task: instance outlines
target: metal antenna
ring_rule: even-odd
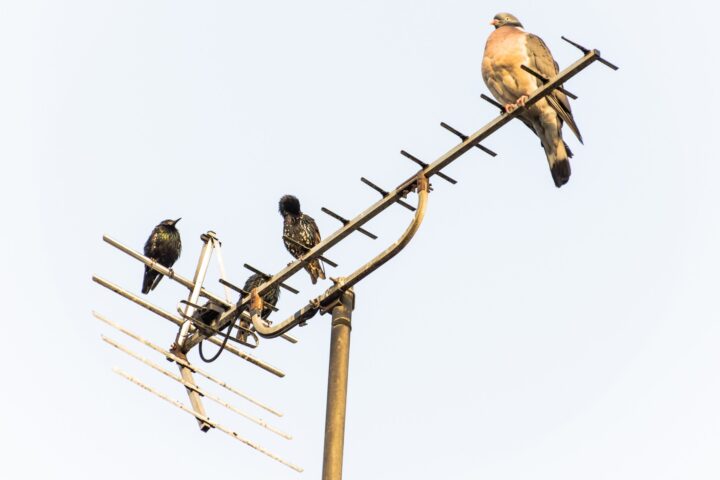
[[[321,211],[325,213],[339,221],[344,225],[347,225],[350,221],[325,207],[321,207]],[[378,238],[376,235],[360,227],[355,230],[374,240]]]
[[[548,82],[550,80],[538,72],[525,65],[521,65],[521,69],[529,73],[540,80],[543,84]],[[577,96],[565,89],[561,85],[556,88],[567,96],[575,100],[579,99]]]
[[[289,243],[306,251],[310,249],[308,246],[301,243],[287,236],[282,236],[283,240]],[[324,256],[318,254],[317,258],[328,264],[333,267],[337,268],[338,264],[328,259]]]
[[[253,404],[279,417],[284,416],[281,412],[240,391],[214,376],[196,366],[192,365],[186,361],[165,350],[151,342],[137,335],[105,317],[97,312],[93,312],[93,316],[97,319],[140,343],[165,356],[167,360],[172,361],[185,366],[200,375]]]
[[[272,278],[272,276],[246,263],[242,266],[252,272],[262,276],[268,279]],[[283,282],[278,282],[280,287],[294,294],[300,294],[299,290],[292,287]]]
[[[441,122],[440,125],[447,130],[456,135],[464,142],[468,139],[468,136],[462,133],[444,122]],[[493,157],[497,156],[497,153],[483,146],[478,143],[478,144],[473,145],[477,148],[483,151]]]
[[[369,180],[361,176],[361,181],[379,193],[384,197],[388,197],[389,193],[388,191],[384,190]],[[415,211],[415,207],[414,207],[399,199],[394,200],[400,205],[411,211]]]
[[[597,50],[592,51],[596,56],[596,60],[612,69],[612,70],[617,71],[619,68],[605,59],[600,56],[600,52]],[[564,36],[561,36],[561,39],[567,42],[580,50],[585,55],[592,52],[590,50],[576,43],[569,39]]]
[[[106,236],[104,241],[189,290],[189,296],[180,302],[179,317],[98,276],[93,276],[93,281],[176,325],[178,332],[172,347],[166,350],[95,313],[95,317],[177,364],[181,375],[176,375],[106,336],[101,336],[104,342],[179,383],[186,391],[191,403],[189,407],[161,393],[125,372],[114,370],[124,378],[194,416],[203,431],[214,429],[222,431],[273,459],[297,471],[302,469],[208,418],[201,401],[202,396],[232,411],[255,425],[288,439],[291,435],[209,393],[194,382],[193,374],[198,374],[277,416],[279,412],[228,385],[224,382],[192,365],[187,359],[187,354],[202,341],[206,340],[273,375],[283,377],[283,372],[220,338],[227,327],[228,335],[234,323],[240,319],[248,325],[254,339],[282,337],[294,343],[288,332],[294,328],[305,324],[318,313],[332,315],[323,470],[322,480],[340,480],[342,475],[351,321],[356,298],[353,287],[398,254],[413,238],[423,221],[431,188],[429,182],[435,175],[452,184],[458,182],[443,172],[446,167],[473,148],[479,148],[493,157],[497,154],[479,143],[557,89],[572,98],[577,98],[562,86],[582,70],[597,61],[616,71],[616,66],[601,57],[598,50],[590,50],[562,36],[565,41],[584,52],[582,57],[552,78],[546,78],[528,67],[523,68],[542,82],[541,86],[529,96],[524,106],[507,113],[501,104],[485,95],[480,97],[501,110],[501,114],[472,134],[467,135],[443,122],[441,126],[460,138],[460,142],[431,163],[426,163],[404,150],[400,153],[419,166],[420,170],[388,192],[362,176],[361,181],[379,193],[382,197],[351,220],[325,208],[321,210],[343,225],[312,248],[301,245],[305,253],[275,274],[270,275],[246,263],[244,267],[266,279],[261,285],[248,292],[227,279],[220,251],[220,242],[214,232],[208,232],[201,237],[203,245],[192,281]],[[298,295],[298,290],[284,283],[314,259],[338,267],[324,254],[355,231],[374,239],[379,238],[363,228],[365,224],[397,202],[412,213],[412,217],[401,236],[373,258],[345,276],[334,278],[332,286],[282,321],[272,323],[262,317],[262,311],[277,311],[277,305],[265,305],[261,295],[276,285]],[[225,298],[218,297],[203,286],[212,252],[217,250],[221,274],[220,284],[225,288]],[[415,207],[404,200],[414,192],[418,197]],[[212,318],[198,318],[210,308],[213,313]],[[236,302],[230,300],[233,291],[241,296]],[[259,345],[240,342],[240,346],[254,348]],[[200,296],[209,302],[205,305],[199,303]],[[283,238],[286,242],[295,243],[292,239]]]
[[[501,114],[504,113],[504,106],[495,100],[491,98],[484,94],[481,94],[480,97],[484,100],[496,107],[500,110]]]
[[[403,150],[399,152],[404,156],[420,166],[422,168],[427,168],[428,164],[420,160],[416,157]],[[443,179],[452,184],[457,184],[457,180],[456,180],[441,172],[437,172],[437,176]]]
[[[228,429],[218,423],[211,420],[206,416],[202,415],[195,410],[188,407],[176,400],[171,399],[166,395],[150,387],[134,377],[115,367],[113,371],[124,378],[145,390],[174,405],[184,411],[196,417],[197,421],[219,430],[269,457],[274,460],[279,462],[298,472],[303,472],[302,468],[283,459],[277,456],[263,447],[243,437],[236,432]]]

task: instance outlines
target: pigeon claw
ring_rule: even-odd
[[[510,113],[516,109],[518,105],[514,104],[505,104],[504,107],[504,109],[506,113]]]
[[[529,97],[527,95],[523,95],[517,100],[515,105],[519,107],[524,107]]]

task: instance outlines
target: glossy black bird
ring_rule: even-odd
[[[277,283],[265,291],[261,296],[264,303],[276,306],[280,295],[280,288]],[[259,287],[269,279],[263,275],[257,273],[252,275],[247,279],[243,289],[244,290],[249,293],[255,288]],[[266,305],[264,305],[261,314],[262,319],[267,319],[272,312],[272,308]]]
[[[279,211],[284,220],[283,236],[291,239],[300,244],[300,246],[283,238],[286,249],[296,258],[300,257],[320,242],[321,238],[319,230],[313,218],[301,212],[299,199],[291,195],[285,195],[280,199],[279,206]],[[304,266],[311,277],[312,284],[316,284],[318,278],[325,279],[325,273],[320,260],[316,258]],[[301,245],[308,248],[304,248]]]
[[[175,225],[180,219],[175,220],[166,219],[154,228],[144,247],[144,252],[145,256],[154,260],[167,268],[171,268],[180,256],[181,250],[181,240],[179,232]],[[147,294],[156,287],[163,275],[145,265],[144,281],[143,279],[142,293]]]

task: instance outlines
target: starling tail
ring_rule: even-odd
[[[156,287],[160,280],[162,276],[160,273],[152,269],[145,265],[145,271],[143,280],[142,293],[147,294]]]
[[[326,278],[324,270],[321,261],[318,259],[313,259],[305,268],[311,276],[311,280],[313,284],[316,284],[318,278],[323,280]]]

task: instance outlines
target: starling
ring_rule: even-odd
[[[170,269],[180,256],[181,250],[181,239],[178,231],[175,226],[180,219],[176,220],[165,220],[156,226],[153,230],[144,247],[144,253],[146,257],[156,261],[163,266]],[[145,265],[145,270],[142,289],[142,293],[147,294],[156,287],[163,275]]]
[[[264,304],[268,304],[274,306],[277,304],[280,294],[280,289],[279,284],[276,283],[270,288],[265,291],[261,296]],[[244,290],[249,293],[254,289],[259,287],[269,279],[263,275],[257,273],[252,275],[247,279],[243,289]],[[273,311],[271,307],[264,305],[262,310],[261,317],[266,320]]]
[[[280,293],[280,288],[277,283],[263,293],[261,297],[263,303],[263,307],[261,313],[261,318],[267,320],[273,309],[269,305],[276,306]],[[243,342],[247,342],[247,333],[251,327],[251,323],[242,317],[242,313],[245,311],[252,315],[249,311],[252,301],[238,311],[239,326],[236,338]],[[249,295],[255,289],[259,287],[268,280],[268,277],[257,273],[249,276],[243,288]],[[240,300],[244,299],[241,296]]]
[[[284,238],[284,243],[287,250],[296,258],[303,256],[306,252],[319,243],[321,239],[319,230],[313,218],[301,212],[299,199],[291,195],[285,195],[280,199],[279,206],[279,211],[284,220],[283,232],[283,236],[292,239],[295,243],[291,242]],[[319,259],[315,258],[305,265],[305,268],[311,276],[312,283],[316,284],[318,278],[325,279],[325,272]],[[299,246],[304,245],[306,248]]]

